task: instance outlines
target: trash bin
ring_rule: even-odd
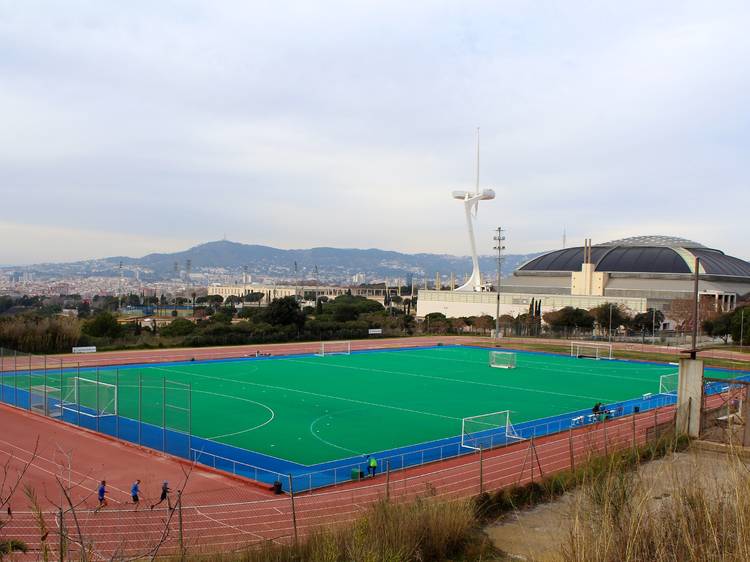
[[[278,480],[276,480],[273,484],[272,488],[273,492],[277,495],[282,494],[282,483]]]
[[[356,481],[357,481],[363,478],[363,473],[361,469],[357,467],[351,469],[351,480]]]

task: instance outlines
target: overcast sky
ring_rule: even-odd
[[[681,235],[750,259],[750,1],[630,1],[353,2],[32,1],[0,0],[0,263],[13,264],[180,250],[197,243],[223,238],[295,249],[314,246],[373,247],[411,252],[469,253],[461,204],[451,199],[451,190],[472,188],[475,180],[475,127],[481,126],[481,188],[494,188],[499,197],[481,205],[476,229],[480,251],[491,252],[493,227],[508,228],[508,252],[521,253],[561,247],[564,228],[570,245],[643,234]]]

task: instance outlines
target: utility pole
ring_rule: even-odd
[[[119,264],[119,269],[118,292],[118,307],[121,308],[122,306],[122,294],[123,278],[122,261],[120,261]]]
[[[745,309],[744,306],[741,310],[740,334],[740,340],[739,345],[740,349],[740,353],[742,353],[743,349],[744,324],[744,313]]]
[[[493,249],[497,250],[497,260],[496,283],[496,307],[495,330],[495,339],[499,339],[500,323],[499,324],[500,308],[500,290],[501,278],[502,252],[505,248],[504,242],[505,240],[504,231],[501,227],[497,227],[496,234],[493,238],[496,244]]]
[[[699,303],[699,280],[700,258],[696,256],[694,264],[694,283],[693,306],[693,319],[692,342],[692,346],[690,352],[690,358],[694,360],[697,358],[697,351],[698,353],[697,344],[698,323]]]

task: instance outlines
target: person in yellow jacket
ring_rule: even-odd
[[[376,473],[377,467],[377,461],[375,458],[368,455],[368,474],[372,477],[374,477]]]

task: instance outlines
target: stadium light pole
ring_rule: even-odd
[[[503,229],[501,227],[497,227],[496,234],[493,239],[496,243],[493,249],[497,250],[497,260],[496,283],[496,307],[495,330],[495,340],[499,339],[499,331],[500,327],[499,323],[500,309],[500,290],[501,276],[502,252],[505,248],[504,244],[505,238]]]
[[[609,318],[608,341],[610,345],[612,341],[612,303],[610,303],[609,306]]]

